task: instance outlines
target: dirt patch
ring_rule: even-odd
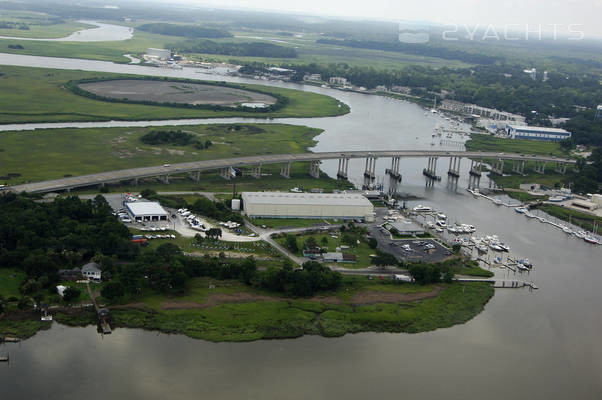
[[[284,301],[285,299],[270,297],[268,296],[256,295],[249,293],[223,294],[216,293],[214,294],[210,294],[204,303],[173,301],[163,303],[161,308],[165,310],[188,309],[198,309],[214,307],[215,306],[226,303],[239,303],[261,301]]]
[[[316,296],[309,298],[308,301],[317,302],[326,304],[341,305],[345,304],[341,299],[333,296],[327,296],[329,297],[321,296]]]
[[[388,303],[409,302],[422,300],[437,297],[443,288],[437,285],[431,292],[412,293],[406,294],[390,292],[385,292],[371,291],[359,293],[352,297],[351,304],[355,306],[382,303]]]

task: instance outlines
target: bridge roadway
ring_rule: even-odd
[[[144,178],[167,176],[171,175],[221,169],[231,167],[245,167],[269,164],[315,161],[337,159],[376,158],[386,158],[399,157],[403,158],[452,157],[479,159],[496,159],[561,163],[568,164],[576,164],[575,160],[558,158],[550,156],[472,151],[440,151],[418,150],[388,150],[384,151],[356,151],[322,152],[294,154],[264,155],[199,161],[158,166],[136,168],[105,172],[23,184],[8,188],[17,192],[44,193],[63,190],[70,190],[76,188]]]

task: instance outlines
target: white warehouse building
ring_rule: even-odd
[[[506,132],[509,137],[513,139],[541,140],[558,142],[567,139],[571,137],[571,133],[563,129],[557,128],[526,126],[520,126],[508,124],[506,127]]]
[[[134,219],[134,220],[138,222],[153,221],[168,221],[168,213],[159,203],[155,202],[130,202],[125,204],[127,209]]]
[[[359,194],[329,194],[307,193],[263,192],[243,192],[242,197],[244,213],[250,217],[279,218],[296,218],[361,219],[372,222],[374,218],[374,206],[367,198]]]

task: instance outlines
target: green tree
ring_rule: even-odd
[[[372,237],[371,236],[368,240],[368,244],[370,248],[375,249],[377,248],[378,243],[376,239]]]
[[[304,244],[304,248],[307,249],[312,249],[317,247],[317,243],[316,239],[312,236],[308,237],[310,238],[307,238]]]
[[[71,302],[79,298],[81,294],[81,292],[78,288],[70,286],[65,289],[63,293],[63,300],[66,302]]]
[[[321,240],[321,244],[324,246],[328,246],[329,242],[328,238],[325,236],[323,236]]]
[[[287,234],[285,238],[285,247],[293,253],[297,253],[299,250],[296,236],[289,234]]]
[[[111,281],[106,284],[101,291],[101,296],[111,301],[113,301],[124,296],[125,292],[123,285],[118,281]]]

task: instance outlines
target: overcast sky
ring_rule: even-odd
[[[394,20],[418,20],[439,23],[477,24],[499,26],[506,24],[518,24],[522,30],[526,24],[533,26],[540,24],[563,24],[556,28],[559,33],[564,32],[568,33],[568,24],[582,24],[572,29],[582,31],[589,35],[602,36],[602,0],[410,0],[333,0],[209,0],[179,0],[182,2],[215,6],[220,8],[224,7],[309,13],[319,15],[355,17]],[[551,31],[551,27],[544,26],[544,30]]]

